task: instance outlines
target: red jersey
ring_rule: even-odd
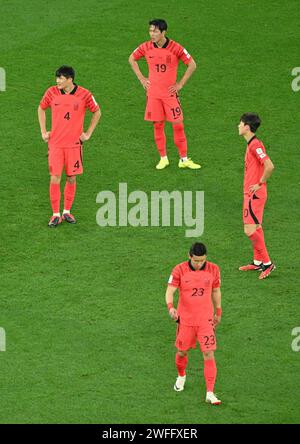
[[[99,109],[99,106],[92,95],[88,90],[77,85],[74,88],[68,95],[62,90],[55,86],[50,87],[45,93],[40,103],[41,109],[46,109],[50,106],[52,113],[52,124],[49,142],[49,146],[66,148],[71,147],[75,147],[80,145],[80,136],[83,131],[85,113],[87,108],[94,113]]]
[[[259,183],[264,172],[264,165],[265,160],[269,159],[264,146],[262,142],[254,136],[248,143],[245,155],[245,163],[244,186],[244,193],[249,193],[249,186]],[[261,188],[261,190],[266,192],[266,183],[264,183]]]
[[[212,289],[220,287],[220,272],[219,268],[216,264],[206,261],[200,270],[195,270],[189,260],[176,266],[173,270],[169,279],[168,284],[179,289],[179,298],[177,310],[180,320],[180,324],[190,326],[198,326],[209,319],[213,319],[214,311],[214,307],[212,299]]]
[[[158,98],[164,98],[172,96],[167,89],[176,83],[177,75],[178,61],[181,60],[187,65],[191,62],[192,58],[185,48],[184,48],[179,44],[172,40],[167,39],[163,47],[158,47],[156,43],[149,41],[142,44],[132,53],[135,60],[139,60],[141,57],[145,57],[148,64],[150,85],[146,95]]]

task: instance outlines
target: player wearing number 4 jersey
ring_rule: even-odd
[[[129,62],[133,70],[147,93],[147,101],[145,115],[145,120],[154,122],[154,138],[161,159],[155,168],[163,169],[169,165],[166,148],[166,138],[164,128],[165,120],[171,122],[173,126],[174,142],[178,149],[180,157],[178,166],[181,168],[200,169],[200,166],[187,157],[187,142],[184,130],[182,109],[179,99],[178,93],[192,74],[196,68],[196,63],[187,51],[181,45],[166,37],[167,23],[161,19],[157,19],[149,21],[150,29],[149,27],[150,40],[142,44],[130,55]],[[149,70],[149,78],[144,77],[139,68],[137,61],[145,56]],[[188,67],[181,80],[177,82],[177,71],[179,59]]]
[[[214,355],[216,348],[216,342],[215,327],[220,323],[222,312],[221,306],[220,273],[219,268],[216,264],[207,261],[207,250],[205,245],[201,243],[195,243],[191,248],[189,254],[189,261],[181,263],[174,268],[169,279],[166,294],[166,302],[171,318],[178,323],[176,341],[177,354],[175,359],[178,375],[174,387],[174,391],[183,391],[186,380],[186,368],[188,360],[187,352],[191,348],[195,348],[198,340],[204,359],[204,375],[206,383],[206,402],[217,406],[221,402],[214,393],[214,387],[216,379],[217,371]],[[179,290],[179,298],[177,309],[173,306],[173,301],[174,295],[177,289]]]
[[[56,71],[56,80],[57,86],[53,86],[48,89],[44,95],[38,108],[38,115],[41,132],[43,140],[48,144],[48,159],[50,175],[50,197],[53,213],[48,224],[50,228],[57,227],[63,220],[72,224],[76,223],[75,217],[70,212],[75,197],[76,185],[76,175],[82,174],[83,170],[82,159],[82,152],[83,142],[89,140],[100,118],[101,114],[99,106],[90,92],[74,83],[75,73],[73,67],[63,66]],[[60,200],[61,196],[60,187],[61,176],[64,168],[67,176],[64,191],[64,208],[62,218],[60,212]],[[86,109],[89,109],[93,114],[88,130],[84,133],[83,128]],[[52,127],[50,132],[47,132],[46,125],[46,109],[51,107],[52,117]]]
[[[244,113],[241,117],[238,127],[239,131],[239,135],[243,136],[247,142],[247,146],[245,158],[244,193],[243,213],[244,231],[252,243],[253,251],[253,262],[239,268],[242,271],[256,270],[261,272],[258,279],[264,279],[269,276],[271,272],[275,270],[275,266],[270,259],[265,243],[262,223],[264,208],[267,197],[267,179],[271,176],[274,166],[268,155],[262,142],[256,137],[255,133],[260,125],[261,121],[258,115],[253,113]]]

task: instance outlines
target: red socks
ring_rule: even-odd
[[[60,184],[58,184],[50,183],[50,189],[49,191],[51,204],[53,213],[59,213],[60,211],[60,201],[61,195],[60,188]]]
[[[175,360],[178,373],[179,376],[185,376],[185,371],[187,364],[188,360],[188,356],[187,355],[183,356],[183,357],[178,354],[180,353],[176,353],[176,357]]]
[[[256,230],[249,238],[252,243],[254,254],[254,260],[259,261],[266,263],[270,262],[270,260],[267,249],[266,248],[264,237],[264,233],[262,227],[261,227],[257,229]]]
[[[187,157],[187,142],[184,130],[184,126],[182,122],[177,124],[173,124],[173,128],[174,142],[178,149],[180,158]]]
[[[72,183],[70,183],[67,181],[65,185],[64,192],[64,209],[70,211],[75,197],[76,187],[76,182]]]
[[[216,364],[214,359],[210,359],[208,360],[204,360],[204,375],[206,383],[206,391],[209,392],[213,392],[214,390],[215,380],[216,382],[217,369]]]
[[[166,150],[166,138],[164,130],[164,127],[165,123],[163,122],[155,122],[154,125],[154,139],[159,153],[161,157],[163,157],[167,155]]]
[[[187,142],[184,130],[184,126],[182,122],[177,124],[173,124],[173,130],[174,142],[177,147],[179,152],[180,158],[187,157]],[[164,130],[165,122],[154,122],[154,139],[159,153],[161,157],[167,156],[166,147],[166,138]]]

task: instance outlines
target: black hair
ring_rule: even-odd
[[[258,114],[252,113],[245,113],[241,116],[240,121],[242,121],[245,125],[249,125],[251,132],[255,133],[256,131],[259,127],[261,123],[261,120]]]
[[[193,244],[190,249],[189,254],[192,258],[193,255],[198,256],[202,256],[207,254],[207,249],[206,247],[203,243],[197,242]]]
[[[63,76],[67,78],[72,78],[73,82],[75,78],[75,71],[72,67],[64,65],[62,66],[56,70],[55,75],[57,77]]]
[[[149,21],[149,25],[153,25],[154,26],[160,30],[160,32],[166,31],[168,26],[167,27],[167,22],[163,19],[154,19]]]

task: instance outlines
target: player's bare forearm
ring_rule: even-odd
[[[181,79],[181,80],[176,83],[176,84],[169,87],[169,92],[172,93],[176,93],[180,91],[186,83],[191,76],[195,70],[197,66],[194,60],[192,59],[188,66],[188,67],[185,73]]]
[[[44,141],[47,142],[49,141],[50,133],[51,132],[47,132],[46,125],[46,111],[44,110],[39,106],[38,109],[38,117],[41,133],[41,135]]]
[[[254,184],[249,187],[250,192],[253,193],[254,193],[260,189],[261,185],[267,181],[270,177],[274,169],[274,165],[270,159],[267,159],[264,163],[264,171],[263,175],[260,180],[260,183],[258,184]]]
[[[101,113],[100,109],[93,113],[93,115],[88,129],[85,133],[84,131],[80,137],[80,138],[82,142],[89,140],[93,133],[101,117]]]
[[[217,326],[221,321],[221,293],[220,288],[214,288],[212,291],[212,298],[215,311],[214,320],[214,325]]]
[[[274,169],[274,165],[270,159],[267,159],[264,163],[264,172],[262,177],[261,180],[262,183],[266,182],[270,177]]]
[[[136,76],[142,85],[145,90],[149,90],[148,89],[150,85],[150,81],[145,77],[144,76],[140,70],[138,64],[135,60],[132,54],[131,54],[129,58],[129,62]]]
[[[221,293],[220,288],[214,288],[212,291],[212,298],[215,309],[220,308],[221,308]]]
[[[168,303],[169,304],[173,305],[174,297],[175,291],[176,293],[177,288],[172,286],[168,286],[166,292],[165,298],[167,306],[169,307]],[[171,317],[173,320],[177,320],[178,318],[177,311],[174,307],[170,307],[172,308],[169,308],[169,313]]]
[[[191,60],[185,73],[182,78],[178,83],[183,87],[191,76],[195,70],[197,66],[194,60]]]

